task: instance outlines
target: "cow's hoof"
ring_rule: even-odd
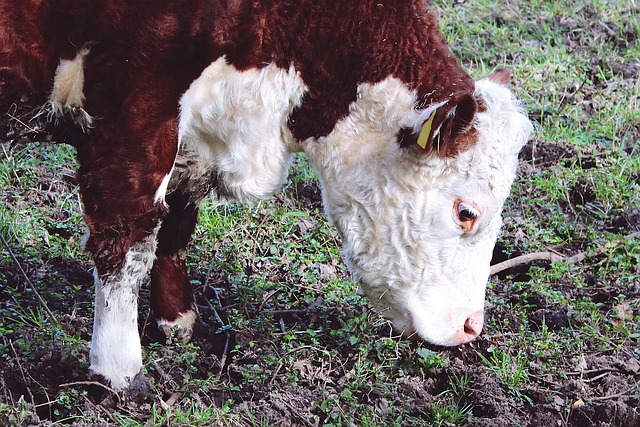
[[[175,321],[158,320],[158,328],[162,331],[166,338],[166,343],[169,345],[174,337],[184,343],[188,342],[190,340],[193,333],[193,328],[196,318],[196,314],[195,310],[190,310],[178,316]]]
[[[103,376],[92,372],[89,376],[90,382],[88,389],[89,394],[97,402],[106,407],[113,407],[123,400],[128,401],[132,401],[138,403],[142,403],[149,400],[152,395],[151,391],[152,389],[150,384],[144,375],[142,369],[132,378],[126,378],[127,385],[122,388],[113,388],[109,385],[109,381]]]
[[[185,329],[180,327],[176,325],[172,326],[168,325],[162,325],[158,327],[162,332],[166,338],[166,344],[170,344],[175,337],[182,342],[187,343],[190,339],[192,335],[192,328]]]
[[[151,399],[152,395],[152,389],[150,384],[146,378],[141,370],[134,378],[130,379],[128,387],[124,389],[124,396],[126,400],[132,401],[138,403],[142,403]]]

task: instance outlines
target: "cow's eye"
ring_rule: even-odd
[[[466,233],[470,232],[473,228],[475,224],[477,219],[480,217],[481,213],[478,207],[473,204],[457,200],[454,206],[454,211],[457,220],[460,226],[464,231]]]
[[[474,208],[464,203],[460,203],[458,206],[458,217],[461,222],[471,221],[477,219],[480,213]]]

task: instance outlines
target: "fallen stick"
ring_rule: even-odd
[[[51,311],[45,301],[41,296],[38,291],[36,287],[31,281],[20,263],[2,234],[0,234],[0,239],[3,245],[6,249],[11,258],[18,268],[26,282],[36,296],[42,306],[45,310],[47,315],[53,323],[57,325],[58,323],[57,319]]]
[[[117,396],[117,392],[113,389],[108,386],[97,381],[74,381],[76,382],[63,383],[58,386],[61,387],[72,387],[80,385],[93,385],[101,387],[113,394]]]
[[[580,262],[586,258],[589,252],[585,251],[581,252],[569,257],[565,257],[552,252],[545,251],[522,255],[491,266],[490,275],[494,275],[498,273],[513,267],[539,260],[546,261],[553,263],[560,261],[565,261],[571,264]],[[596,255],[604,253],[619,242],[608,242],[607,244],[596,249],[593,254]],[[639,236],[640,232],[635,232],[623,237],[626,240],[631,240]]]
[[[638,384],[635,384],[624,390],[618,393],[609,395],[584,399],[588,402],[601,401],[618,398],[621,397],[630,397],[634,398],[640,396],[638,395],[627,396],[627,392],[628,393],[637,388],[638,388]]]

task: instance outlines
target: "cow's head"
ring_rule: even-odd
[[[304,147],[320,173],[326,211],[341,234],[347,265],[375,307],[392,321],[396,330],[407,335],[416,333],[427,341],[441,345],[457,345],[473,340],[482,330],[484,299],[492,252],[501,224],[501,211],[516,172],[518,154],[533,128],[505,83],[509,73],[505,71],[500,71],[476,83],[475,93],[459,94],[418,110],[416,95],[398,80],[391,77],[376,84],[360,85],[357,100],[351,105],[349,115],[338,123],[330,134],[316,142],[308,141]]]

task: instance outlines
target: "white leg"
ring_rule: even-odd
[[[141,283],[151,268],[155,257],[156,241],[156,232],[143,241],[132,246],[127,253],[124,266],[120,272],[100,278],[94,271],[95,291],[95,313],[90,355],[91,364],[90,370],[104,377],[115,390],[127,387],[131,380],[142,370],[142,359],[140,339],[137,326],[138,310],[138,294]]]

